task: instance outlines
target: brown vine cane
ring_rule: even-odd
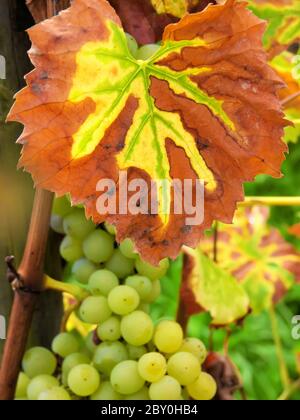
[[[10,400],[14,398],[14,395],[22,358],[25,350],[35,308],[39,294],[43,289],[43,275],[45,255],[48,237],[49,227],[53,197],[52,193],[38,188],[36,191],[28,236],[22,261],[18,270],[14,269],[11,258],[5,259],[8,266],[8,279],[12,285],[14,290],[14,299],[10,318],[7,338],[2,359],[0,374],[0,400]],[[69,5],[69,1],[63,0],[28,0],[27,4],[36,22],[52,16]]]

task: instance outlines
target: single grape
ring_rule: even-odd
[[[107,401],[112,400],[121,400],[123,399],[122,395],[115,391],[109,381],[105,381],[100,384],[100,386],[96,392],[90,397],[90,400],[94,400],[98,401],[105,400]]]
[[[113,225],[107,222],[105,222],[104,225],[106,231],[113,236],[115,236],[117,232],[116,229],[117,228]]]
[[[132,401],[141,400],[149,400],[149,391],[147,387],[145,385],[144,387],[135,393],[127,395],[124,399],[127,400],[134,400]]]
[[[136,275],[132,276],[130,276],[126,279],[125,284],[135,289],[139,295],[141,300],[145,300],[150,296],[152,292],[153,286],[152,282],[147,277]]]
[[[65,237],[61,243],[60,248],[60,253],[63,259],[64,259],[68,262],[74,262],[82,257],[83,254],[82,249],[82,244],[79,240],[74,238],[70,236],[65,236]]]
[[[128,344],[127,343],[126,347],[128,351],[129,359],[132,360],[139,360],[143,355],[147,353],[147,350],[145,346],[135,346]]]
[[[72,210],[70,203],[66,196],[61,196],[63,197],[56,198],[54,199],[52,211],[53,214],[58,215],[62,217],[64,217],[69,214]]]
[[[23,372],[30,378],[40,375],[46,374],[47,375],[52,375],[56,369],[57,363],[55,356],[47,349],[42,347],[34,347],[25,352],[22,362]]]
[[[73,368],[70,372],[68,376],[68,385],[72,392],[76,395],[82,397],[86,397],[91,395],[96,392],[100,385],[100,376],[96,369],[92,366],[87,364],[81,364],[83,365],[78,365]]]
[[[127,43],[129,50],[133,57],[136,57],[136,55],[138,51],[138,44],[135,38],[131,35],[127,33],[126,32]]]
[[[143,378],[139,375],[138,368],[138,362],[130,360],[125,361],[121,362],[115,366],[111,373],[110,380],[113,387],[116,391],[120,393],[125,395],[132,394],[139,391],[143,387],[145,382]]]
[[[152,352],[143,355],[138,362],[138,369],[141,376],[148,382],[155,382],[161,379],[166,373],[167,369],[167,365],[166,360],[164,356],[157,352]]]
[[[65,217],[63,222],[64,230],[66,234],[80,240],[82,240],[92,232],[95,230],[96,226],[92,221],[87,219],[85,215],[84,210],[74,208],[72,212]]]
[[[53,341],[52,342],[52,351],[57,354],[63,358],[67,357],[68,356],[73,353],[77,352],[79,349],[80,345],[78,341],[74,335],[66,332],[67,333],[61,333],[55,337]]]
[[[58,386],[44,391],[39,394],[38,400],[51,401],[51,400],[58,401],[71,400],[71,398],[69,394],[64,388]]]
[[[119,248],[123,255],[128,258],[130,259],[134,259],[137,258],[138,254],[135,251],[135,247],[134,242],[130,239],[128,238],[121,242]]]
[[[187,352],[178,352],[171,356],[168,361],[167,366],[167,370],[168,374],[178,380],[181,385],[187,385],[192,383],[196,381],[200,374],[201,370],[200,364],[198,359],[191,353]]]
[[[51,216],[50,225],[53,231],[59,234],[65,234],[63,226],[63,219],[61,216],[54,214]]]
[[[213,377],[205,372],[201,372],[199,376],[196,381],[188,385],[186,389],[188,393],[193,399],[198,400],[202,400],[204,401],[213,399],[216,394],[217,390],[217,385]]]
[[[72,267],[72,273],[76,278],[76,280],[83,284],[87,284],[92,274],[97,270],[97,266],[88,260],[83,258],[75,262]]]
[[[75,366],[85,364],[89,364],[90,360],[88,356],[82,353],[76,353],[68,355],[64,360],[62,366],[62,371],[67,377],[70,372]]]
[[[167,258],[160,261],[159,265],[158,266],[154,266],[145,261],[144,262],[141,258],[137,258],[135,264],[136,269],[140,275],[145,276],[152,280],[156,280],[159,279],[164,276],[167,272],[169,267],[169,261]]]
[[[161,285],[160,280],[153,280],[152,283],[152,288],[150,294],[144,299],[145,303],[151,303],[153,302],[160,296],[161,292]]]
[[[101,324],[97,329],[97,334],[100,340],[103,341],[115,341],[119,340],[121,336],[120,324],[120,320],[117,316],[112,316]]]
[[[173,353],[177,351],[181,347],[183,340],[183,331],[180,325],[174,321],[165,320],[160,322],[157,326],[155,330],[154,337],[154,342],[156,346],[161,352],[166,353]]]
[[[41,393],[42,392],[53,388],[59,386],[59,383],[57,379],[52,376],[48,375],[38,375],[30,381],[30,382],[27,389],[27,396],[29,400],[38,400],[38,398]]]
[[[151,400],[181,400],[181,387],[178,381],[174,378],[170,376],[166,375],[158,381],[151,384],[149,388],[149,394]]]
[[[15,398],[26,398],[27,396],[27,389],[30,382],[30,381],[29,377],[22,372],[19,373],[15,394]]]
[[[83,321],[90,324],[99,324],[107,320],[112,314],[112,313],[108,304],[107,298],[103,296],[88,296],[82,303],[79,310],[80,316]]]
[[[107,262],[105,265],[105,268],[113,272],[119,279],[123,279],[129,276],[134,273],[134,261],[133,259],[129,259],[124,256],[119,249],[116,249],[111,257]]]
[[[114,238],[109,234],[103,230],[97,229],[89,235],[86,238],[83,243],[83,250],[85,257],[94,263],[103,263],[109,260],[113,254],[114,250]]]
[[[121,321],[121,332],[123,337],[127,343],[136,346],[140,346],[144,345],[150,341],[153,335],[154,326],[151,317],[147,314],[141,311],[135,311],[130,314],[123,317]]]
[[[108,304],[111,310],[116,314],[121,315],[125,315],[130,313],[134,311],[138,306],[140,302],[140,298],[136,290],[126,285],[121,285],[116,287],[109,293],[108,298]]]
[[[123,361],[128,359],[128,352],[125,345],[118,341],[114,342],[105,342],[100,344],[96,349],[94,355],[93,363],[99,372],[109,375],[114,367],[119,363]]]
[[[147,60],[151,58],[160,48],[160,46],[156,44],[148,44],[139,48],[138,52],[137,50],[136,59],[139,60]]]
[[[119,285],[119,281],[116,275],[112,272],[108,270],[98,270],[93,273],[89,279],[88,284],[89,289],[92,294],[95,295],[101,295],[108,296],[108,295],[112,289],[113,289]]]
[[[193,354],[199,361],[201,366],[207,357],[207,352],[206,348],[204,344],[201,340],[192,337],[188,337],[183,340],[183,344],[182,345],[178,351],[183,352],[189,352]]]

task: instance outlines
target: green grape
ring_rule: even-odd
[[[79,343],[75,336],[73,334],[69,333],[61,333],[55,337],[52,343],[52,351],[57,354],[63,358],[67,357],[68,356],[73,353],[77,352],[79,349]]]
[[[52,211],[53,214],[58,215],[62,217],[64,217],[69,214],[72,210],[70,203],[66,196],[61,196],[63,197],[56,198],[54,199]]]
[[[96,226],[92,221],[87,219],[83,210],[79,209],[73,209],[73,211],[65,217],[63,224],[65,233],[68,235],[80,240],[82,240],[92,232],[95,230]]]
[[[196,381],[200,374],[201,370],[200,364],[198,359],[191,353],[187,352],[178,352],[171,356],[168,361],[167,366],[167,370],[168,374],[178,380],[181,385],[187,385],[192,383]]]
[[[120,279],[124,279],[134,273],[134,260],[126,258],[121,252],[119,249],[116,249],[111,257],[107,263],[105,264],[105,268],[111,271]]]
[[[89,280],[89,279],[92,275],[97,269],[96,265],[91,262],[88,260],[83,258],[75,262],[72,267],[72,273],[76,278],[76,280],[83,284],[87,284]]]
[[[187,386],[187,391],[190,396],[195,400],[200,400],[204,401],[213,399],[216,394],[217,390],[217,385],[213,377],[205,372],[201,372],[199,376],[196,381],[188,385]]]
[[[41,392],[38,398],[38,400],[51,401],[51,400],[58,401],[71,400],[71,398],[69,394],[64,388],[58,386],[42,392]]]
[[[135,38],[131,35],[127,33],[126,32],[127,43],[129,50],[133,57],[136,57],[138,50],[139,49],[138,44]]]
[[[135,264],[136,269],[140,275],[145,276],[152,280],[156,280],[161,278],[162,277],[166,274],[169,267],[169,261],[167,258],[160,261],[159,265],[157,267],[152,265],[147,262],[142,260],[141,258],[137,258]]]
[[[63,226],[63,219],[61,216],[53,214],[51,217],[50,224],[51,227],[53,231],[59,234],[65,234]]]
[[[141,400],[149,400],[149,391],[147,387],[145,385],[143,388],[135,393],[127,395],[124,399],[127,400],[134,400],[132,401]]]
[[[85,322],[91,324],[99,324],[107,320],[112,314],[112,313],[108,304],[107,298],[102,296],[88,296],[82,303],[80,307],[79,312],[81,319]]]
[[[121,285],[116,287],[109,293],[108,298],[108,303],[111,310],[115,313],[119,315],[125,315],[129,313],[134,311],[138,306],[140,302],[140,298],[136,290],[126,285]]]
[[[29,377],[22,372],[19,373],[15,394],[15,398],[26,398],[27,396],[27,389],[30,382],[30,381]]]
[[[166,360],[164,356],[157,352],[152,352],[143,355],[140,359],[138,363],[138,369],[141,376],[148,382],[155,382],[161,379],[166,373],[167,369],[167,365]]]
[[[147,277],[136,275],[132,276],[131,276],[126,279],[125,284],[135,289],[139,295],[141,300],[145,300],[150,296],[152,292],[153,286],[152,282]]]
[[[115,236],[117,232],[116,229],[117,228],[113,225],[107,222],[106,223],[105,221],[104,226],[107,232],[113,236]]]
[[[59,386],[59,383],[57,379],[52,376],[48,375],[39,375],[32,379],[29,384],[27,390],[27,396],[29,400],[38,400],[38,398],[41,393],[42,392],[53,388]]]
[[[116,341],[120,339],[121,338],[120,321],[118,317],[114,316],[112,316],[101,324],[97,329],[97,334],[100,340],[103,341]]]
[[[155,330],[154,337],[154,342],[156,346],[161,352],[166,353],[174,353],[179,350],[182,344],[183,340],[183,331],[180,325],[174,321],[164,320],[166,321],[161,321],[158,325]]]
[[[64,259],[68,262],[74,262],[79,259],[83,256],[82,248],[82,244],[79,240],[74,238],[70,236],[65,236],[65,237],[61,243],[60,248],[60,253],[63,259]]]
[[[34,347],[25,352],[22,362],[23,372],[30,378],[40,375],[46,374],[47,375],[52,375],[56,369],[57,363],[55,356],[47,349],[42,347]]]
[[[174,378],[170,376],[166,375],[158,381],[151,384],[149,388],[149,394],[151,400],[181,400],[181,387],[178,381]]]
[[[114,367],[119,363],[123,361],[128,359],[128,352],[125,345],[118,341],[114,342],[104,342],[99,345],[96,349],[94,355],[93,363],[99,372],[109,375]]]
[[[144,345],[150,341],[153,335],[154,326],[151,317],[147,314],[141,311],[135,311],[130,314],[123,317],[121,321],[121,332],[123,337],[127,343],[136,346],[140,346]]]
[[[94,332],[92,331],[88,333],[85,339],[85,347],[88,352],[89,355],[93,355],[94,351],[96,350],[97,346],[94,341]]]
[[[128,344],[126,346],[128,351],[129,359],[132,360],[139,360],[143,355],[147,353],[147,350],[145,346],[135,346]]]
[[[119,400],[123,399],[122,395],[115,391],[109,381],[105,381],[100,384],[100,386],[96,392],[90,397],[90,400],[94,400],[98,401],[105,400],[109,401],[110,400]]]
[[[100,376],[96,369],[92,366],[87,364],[82,364],[76,366],[72,368],[68,376],[68,385],[72,392],[76,395],[82,397],[86,397],[91,395],[96,392],[100,385]]]
[[[123,255],[128,258],[130,259],[134,259],[137,258],[138,254],[135,251],[135,247],[134,242],[130,239],[128,238],[121,242],[119,248]]]
[[[114,251],[114,238],[109,234],[103,230],[98,229],[90,234],[83,242],[83,251],[86,258],[95,263],[103,263],[109,260],[112,255]]]
[[[89,364],[90,360],[88,356],[82,353],[75,353],[68,355],[64,360],[62,366],[62,371],[67,377],[70,372],[75,366],[85,364]]]
[[[139,60],[147,60],[151,58],[160,48],[160,46],[156,44],[148,44],[139,48],[139,49],[136,55],[136,59]]]
[[[139,375],[138,368],[138,362],[130,360],[125,361],[121,362],[114,367],[111,373],[110,380],[113,387],[116,391],[120,393],[125,395],[132,394],[139,391],[143,387],[145,382],[143,378]]]
[[[108,295],[112,289],[113,289],[119,285],[119,281],[116,275],[112,272],[108,270],[98,270],[93,273],[89,279],[88,284],[90,292],[94,295],[101,295],[108,296]]]
[[[152,288],[150,293],[145,300],[146,303],[151,303],[153,302],[160,296],[161,292],[161,285],[160,280],[153,280],[152,283]]]
[[[190,338],[185,338],[182,345],[178,351],[183,352],[187,352],[192,353],[199,361],[201,366],[205,360],[207,356],[207,351],[205,346],[203,342],[197,338],[189,337]]]

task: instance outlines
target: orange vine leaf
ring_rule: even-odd
[[[204,11],[186,16],[179,22],[166,27],[160,49],[146,61],[137,60],[130,53],[119,17],[106,0],[74,0],[70,8],[53,18],[35,26],[28,31],[33,45],[29,53],[36,70],[26,76],[27,87],[18,94],[8,120],[20,121],[25,127],[19,142],[24,145],[20,165],[31,173],[36,184],[59,195],[70,193],[73,203],[83,203],[89,216],[97,223],[107,220],[118,227],[118,240],[131,237],[143,258],[155,264],[167,256],[176,258],[183,244],[195,247],[203,233],[216,220],[231,222],[238,202],[244,200],[243,183],[252,180],[260,173],[280,177],[280,168],[287,148],[282,140],[284,128],[288,123],[284,120],[277,92],[284,84],[267,63],[261,40],[266,24],[250,12],[244,3],[229,0],[223,5],[209,6]],[[120,171],[127,171],[128,181],[142,178],[150,186],[155,185],[159,207],[158,214],[142,211],[137,214],[98,214],[97,201],[101,194],[97,189],[98,181],[109,178],[116,183],[117,189],[111,193],[118,196],[120,185]],[[175,198],[173,191],[163,192],[156,182],[161,179],[171,182],[176,179],[203,180],[205,188],[204,222],[194,226],[185,222],[191,206],[180,214],[172,211]],[[148,197],[146,193],[140,201],[141,208]],[[135,198],[131,191],[129,199]]]

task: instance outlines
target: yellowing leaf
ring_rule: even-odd
[[[237,279],[248,293],[251,303],[252,310],[257,313],[280,300],[296,281],[300,282],[300,253],[284,240],[279,231],[267,226],[268,209],[259,206],[244,210],[240,210],[236,216],[234,226],[222,225],[218,234],[217,257],[219,266]],[[213,240],[209,238],[201,243],[201,250],[211,256],[213,252]]]
[[[274,55],[283,50],[288,46],[300,40],[300,4],[299,0],[249,0],[249,8],[259,17],[268,21],[268,26],[264,38],[265,45],[272,55]]]
[[[186,273],[186,277],[182,280],[186,287],[192,292],[195,301],[203,310],[208,311],[213,319],[212,322],[215,325],[225,325],[236,321],[242,318],[248,313],[249,307],[249,300],[247,295],[243,288],[233,276],[218,266],[210,259],[203,254],[200,249],[194,250],[185,248],[185,254],[192,259],[192,270]]]
[[[279,92],[280,97],[283,102],[286,116],[294,125],[285,128],[285,138],[287,142],[296,142],[300,136],[300,70],[299,72],[300,64],[300,54],[295,55],[288,52],[284,52],[274,58],[271,62],[272,67],[277,71],[279,75],[286,83],[286,87]]]
[[[185,15],[187,13],[188,9],[188,1],[186,0],[151,0],[151,2],[154,7],[159,14],[163,14],[165,13],[170,14],[177,17],[181,17]]]
[[[30,29],[29,34],[33,45],[29,54],[36,69],[26,77],[27,87],[18,94],[9,118],[24,123],[25,129],[19,141],[24,145],[20,165],[32,174],[36,184],[60,195],[70,193],[73,202],[84,204],[88,214],[97,224],[107,220],[118,227],[118,240],[131,237],[145,260],[155,263],[167,256],[175,258],[183,245],[196,246],[205,229],[209,227],[214,219],[231,222],[238,200],[243,200],[243,182],[253,180],[259,172],[279,177],[286,146],[281,140],[285,124],[276,92],[283,84],[268,65],[261,43],[264,24],[242,4],[234,0],[229,0],[223,5],[207,7],[203,12],[185,16],[180,22],[166,27],[161,48],[146,61],[137,60],[130,53],[120,21],[114,9],[104,0],[74,0],[70,8],[59,15]],[[110,196],[118,196],[122,186],[120,171],[127,172],[128,181],[143,179],[149,187],[154,185],[159,201],[159,214],[154,214],[149,206],[136,214],[100,214],[97,209],[97,201],[102,194],[96,189],[99,181],[109,179],[116,183],[117,191],[110,191]],[[186,222],[191,209],[191,204],[179,214],[174,210],[175,192],[158,187],[160,180],[192,180],[194,198],[196,179],[202,180],[205,187],[204,220],[202,224],[194,226]],[[135,195],[129,191],[128,200],[121,197],[117,203],[127,204]],[[141,208],[149,197],[145,193],[140,200]]]

